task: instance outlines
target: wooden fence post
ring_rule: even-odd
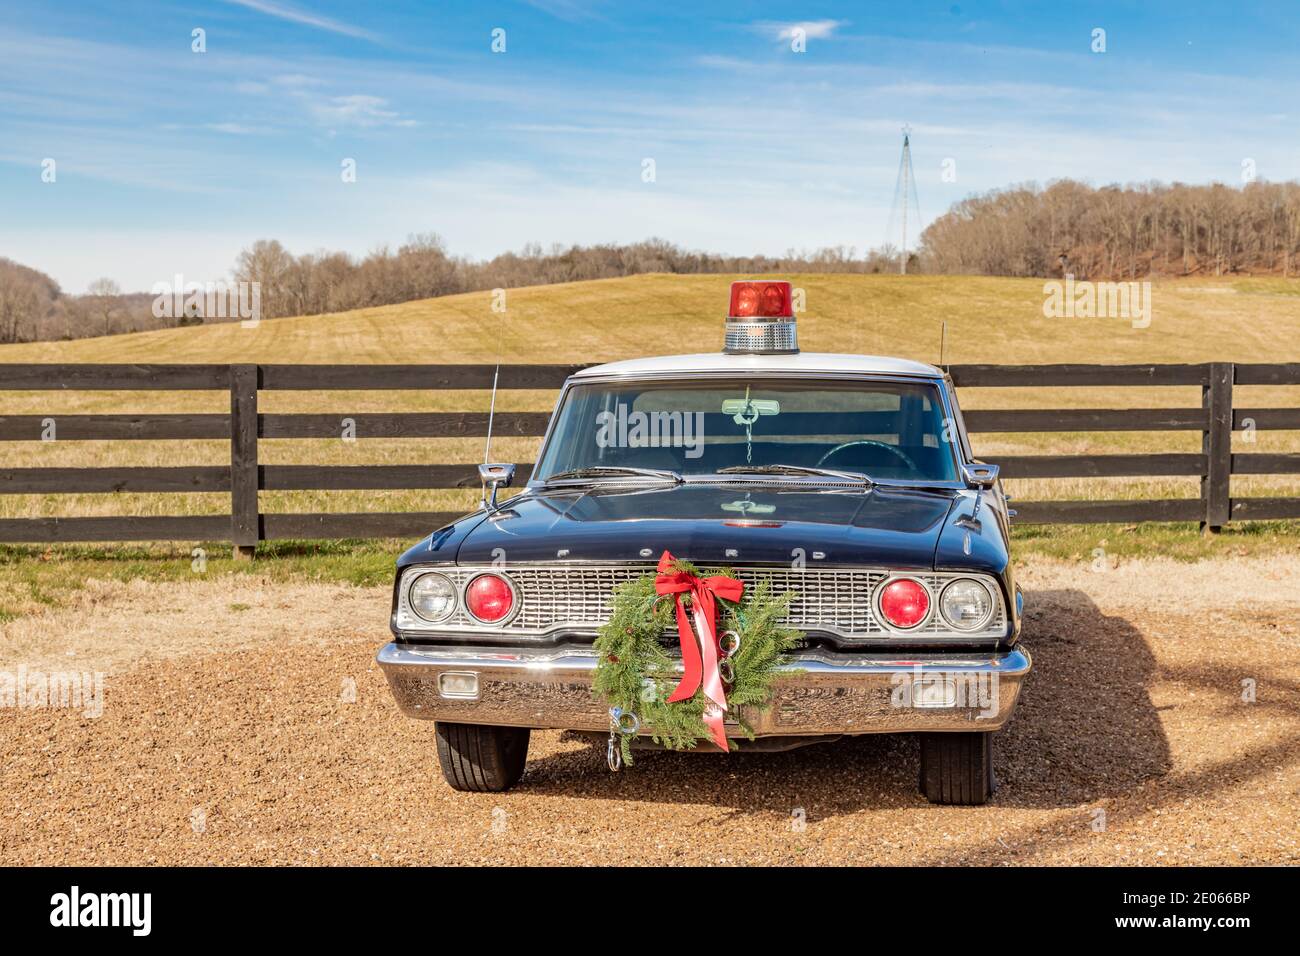
[[[1208,380],[1202,387],[1202,406],[1207,412],[1206,430],[1203,434],[1203,452],[1207,461],[1206,471],[1201,480],[1201,496],[1203,508],[1201,527],[1203,532],[1217,533],[1230,519],[1230,490],[1233,407],[1233,386],[1235,375],[1234,363],[1210,363]]]
[[[260,537],[260,521],[258,499],[258,413],[257,409],[259,369],[258,365],[231,365],[230,369],[231,427],[231,458],[230,477],[231,499],[231,536],[235,560],[251,560]]]

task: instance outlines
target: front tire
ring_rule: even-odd
[[[437,721],[435,727],[439,762],[446,781],[454,789],[466,792],[498,792],[508,790],[518,782],[525,769],[530,732],[528,728],[476,725]]]
[[[980,805],[987,801],[995,786],[992,757],[992,732],[957,732],[953,733],[921,733],[921,756],[920,789],[927,799],[933,803],[955,805]]]

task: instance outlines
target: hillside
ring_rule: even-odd
[[[68,341],[0,346],[0,362],[492,362],[602,361],[643,355],[715,350],[720,347],[730,276],[666,275],[659,274],[509,290],[504,314],[491,312],[491,293],[478,292],[330,315],[266,320],[253,330],[226,324]],[[933,362],[938,358],[941,320],[948,323],[947,362],[1123,362],[1276,361],[1300,359],[1300,281],[1276,279],[1163,280],[1152,284],[1153,318],[1149,328],[1135,329],[1124,319],[1045,319],[1043,280],[980,277],[811,274],[788,276],[806,292],[807,312],[800,317],[802,346],[808,350],[891,354]]]

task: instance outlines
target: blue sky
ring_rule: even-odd
[[[438,231],[454,252],[482,258],[528,243],[630,241],[657,235],[693,248],[732,253],[771,253],[829,245],[875,246],[885,239],[903,123],[911,125],[921,215],[927,221],[967,194],[1023,181],[1075,177],[1098,184],[1149,180],[1240,183],[1242,160],[1252,158],[1262,179],[1294,179],[1300,159],[1300,14],[1294,6],[1143,2],[1076,7],[1061,3],[636,3],[564,0],[504,3],[360,3],[331,0],[217,0],[169,4],[129,0],[65,3],[8,3],[0,27],[0,254],[47,271],[74,293],[102,274],[140,291],[179,272],[192,281],[223,278],[240,248],[259,237],[278,237],[296,252],[336,247],[360,254],[415,232]],[[793,53],[788,30],[803,23],[807,51]],[[206,30],[206,53],[191,52],[193,29]],[[356,160],[356,182],[342,182],[343,160]],[[506,52],[490,50],[495,28],[505,29]],[[1091,52],[1095,28],[1105,29],[1106,52]],[[44,159],[55,160],[56,182],[41,182]],[[655,182],[641,178],[646,158],[655,161]]]

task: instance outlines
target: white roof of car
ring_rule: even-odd
[[[791,354],[730,354],[715,352],[709,353],[633,359],[590,367],[575,373],[575,378],[610,375],[634,375],[670,372],[675,373],[724,372],[859,373],[922,376],[932,377],[944,375],[941,370],[932,365],[898,358],[849,354],[799,352]]]

